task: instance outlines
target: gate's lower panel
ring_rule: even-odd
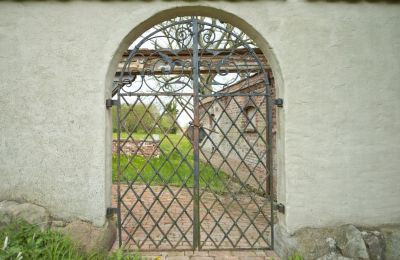
[[[152,192],[143,185],[133,185],[131,190],[124,198],[121,210],[122,220],[126,219],[121,229],[122,233],[122,243],[125,248],[133,250],[149,251],[178,250],[192,250],[193,240],[193,202],[191,193],[187,190],[182,190],[178,187],[172,187],[152,186]],[[243,194],[238,194],[236,198],[246,209],[246,214],[244,215],[239,205],[232,198],[222,195],[217,198],[226,205],[232,205],[225,209],[215,202],[215,195],[203,190],[200,209],[201,231],[200,241],[203,249],[232,249],[235,244],[235,249],[262,248],[270,248],[265,240],[269,241],[270,235],[269,224],[264,214],[269,218],[270,207],[266,206],[263,214],[259,213],[258,206]],[[117,206],[117,185],[113,185],[113,206]],[[257,203],[269,206],[269,202],[264,198],[257,197]],[[121,190],[129,190],[128,185],[121,185]],[[259,231],[263,226],[264,232],[258,231],[253,225],[257,226]],[[157,195],[158,200],[152,207]],[[141,195],[139,200],[135,194]],[[127,209],[132,209],[131,214]],[[164,209],[169,205],[168,210]]]
[[[270,240],[271,234],[270,225],[267,219],[270,219],[270,212],[269,201],[261,197],[253,198],[257,201],[254,201],[245,194],[237,194],[234,199],[229,195],[217,195],[217,200],[212,193],[205,192],[202,196],[200,209],[201,229],[201,249],[205,249],[209,250],[214,249],[270,249]],[[263,204],[267,205],[260,211],[258,206]]]

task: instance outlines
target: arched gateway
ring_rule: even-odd
[[[273,216],[272,159],[273,95],[268,64],[262,53],[248,36],[233,26],[217,19],[202,17],[178,17],[155,26],[142,35],[124,55],[117,72],[113,97],[118,100],[115,127],[115,177],[118,183],[119,231],[120,247],[144,250],[195,249],[273,249]]]

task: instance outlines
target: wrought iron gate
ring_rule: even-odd
[[[120,247],[145,250],[243,249],[269,249],[273,248],[272,173],[271,151],[272,147],[272,102],[270,85],[266,71],[267,62],[257,47],[238,29],[215,19],[199,17],[187,17],[165,22],[147,31],[134,47],[125,54],[118,72],[117,105],[118,139],[116,143],[116,156],[118,187],[118,214]]]

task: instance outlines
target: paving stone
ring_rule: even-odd
[[[241,259],[237,256],[223,256],[221,257],[216,257],[216,259],[221,260],[239,260]]]
[[[268,258],[264,256],[243,256],[239,258],[241,259],[239,260],[265,260]]]
[[[165,255],[170,256],[184,256],[185,254],[185,252],[183,251],[168,251],[170,252],[165,252]]]
[[[166,260],[166,257],[158,255],[150,255],[146,256],[142,256],[142,258],[140,259],[147,260]]]
[[[275,259],[279,258],[278,257],[278,256],[275,252],[271,250],[266,250],[268,251],[264,251],[266,256],[269,257],[273,257]]]
[[[167,255],[166,260],[188,260],[191,258],[188,256],[168,256]]]
[[[187,251],[186,250],[185,255],[194,256],[209,256],[209,251],[193,251],[195,252],[189,251]]]
[[[254,251],[257,257],[258,256],[267,256],[267,251],[261,250],[257,250],[255,251]]]
[[[209,251],[209,255],[211,256],[220,257],[228,257],[233,256],[233,255],[232,251]]]
[[[164,254],[161,252],[141,252],[139,253],[143,256],[161,256]]]
[[[257,256],[256,252],[254,251],[246,250],[242,250],[244,251],[235,251],[233,254],[236,256]]]

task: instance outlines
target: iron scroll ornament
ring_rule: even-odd
[[[210,77],[199,77],[199,88],[200,94],[210,94],[222,91],[236,82],[243,81],[243,85],[248,85],[252,83],[245,81],[253,75],[262,74],[267,95],[270,95],[270,83],[265,68],[265,64],[254,51],[255,44],[243,38],[234,30],[229,31],[225,28],[211,23],[193,18],[176,22],[165,23],[158,28],[151,31],[137,43],[133,49],[128,51],[128,55],[119,74],[118,87],[122,93],[146,93],[150,91],[156,93],[192,93],[193,72],[194,68],[192,60],[197,60],[200,75],[214,75]],[[194,58],[192,49],[194,33],[192,26],[195,19],[198,25],[197,40],[199,44],[198,54]],[[229,46],[229,48],[217,49],[213,48],[222,34],[230,34],[229,38],[218,43],[223,46]],[[150,41],[153,48],[147,48]]]

